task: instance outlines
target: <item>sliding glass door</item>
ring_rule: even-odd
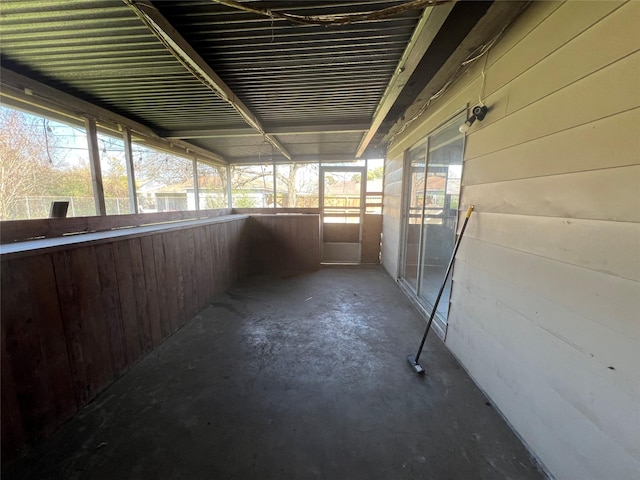
[[[406,160],[407,171],[406,184],[406,191],[405,234],[405,243],[403,273],[403,279],[415,290],[417,289],[418,277],[418,267],[424,203],[425,181],[426,151],[426,142],[423,143],[409,152],[409,156]]]
[[[457,130],[467,117],[462,114],[431,134],[426,140],[409,151],[406,160],[404,230],[403,261],[401,277],[405,285],[421,304],[430,311],[436,298],[454,247],[456,226],[458,215],[461,177],[463,161],[464,135]],[[439,304],[436,319],[446,325],[451,287],[451,279],[449,278]]]

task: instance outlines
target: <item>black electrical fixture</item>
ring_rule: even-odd
[[[468,131],[470,127],[476,120],[481,121],[485,118],[486,113],[488,112],[488,108],[484,105],[478,105],[472,108],[472,115],[459,127],[459,131],[464,134]]]

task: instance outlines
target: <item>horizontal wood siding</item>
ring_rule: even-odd
[[[402,151],[394,157],[389,156],[385,163],[384,176],[383,214],[382,233],[381,256],[383,267],[395,280],[398,276],[398,259],[401,225],[401,210],[403,178],[403,160]]]
[[[294,266],[299,271],[319,268],[318,215],[269,215],[250,219],[255,226],[248,228],[246,216],[135,235],[28,251],[22,255],[3,255],[1,264],[2,300],[2,462],[13,459],[27,443],[49,434],[188,321],[214,297],[230,287],[252,267],[249,258],[260,264],[277,257],[278,262],[270,265],[280,270]],[[254,236],[256,231],[269,231],[270,244],[255,245]]]
[[[474,124],[467,134],[460,210],[473,203],[476,208],[457,256],[446,344],[555,479],[636,478],[640,469],[640,225],[638,190],[640,183],[640,145],[637,132],[640,121],[640,2],[533,2],[488,54],[484,90],[489,111],[485,120]],[[465,105],[475,105],[482,87],[481,60],[392,145],[388,156],[395,159]]]

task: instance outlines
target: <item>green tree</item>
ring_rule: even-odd
[[[116,198],[128,198],[128,179],[125,165],[124,165],[123,161],[115,156],[111,156],[103,159],[103,185],[105,197]]]
[[[380,166],[372,169],[369,169],[367,173],[367,180],[370,180],[369,181],[383,178],[383,171],[384,167]]]
[[[83,160],[77,165],[70,166],[66,168],[53,170],[49,174],[49,178],[48,187],[46,193],[53,196],[88,197],[93,197],[91,173],[87,160]]]

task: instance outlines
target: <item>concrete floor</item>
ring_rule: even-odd
[[[529,454],[435,335],[429,338],[421,362],[427,373],[423,378],[415,374],[406,362],[407,353],[415,353],[425,323],[386,273],[379,267],[327,267],[316,273],[287,278],[259,277],[249,279],[218,299],[27,456],[2,473],[4,479],[385,479],[488,479],[543,479],[530,459]]]

